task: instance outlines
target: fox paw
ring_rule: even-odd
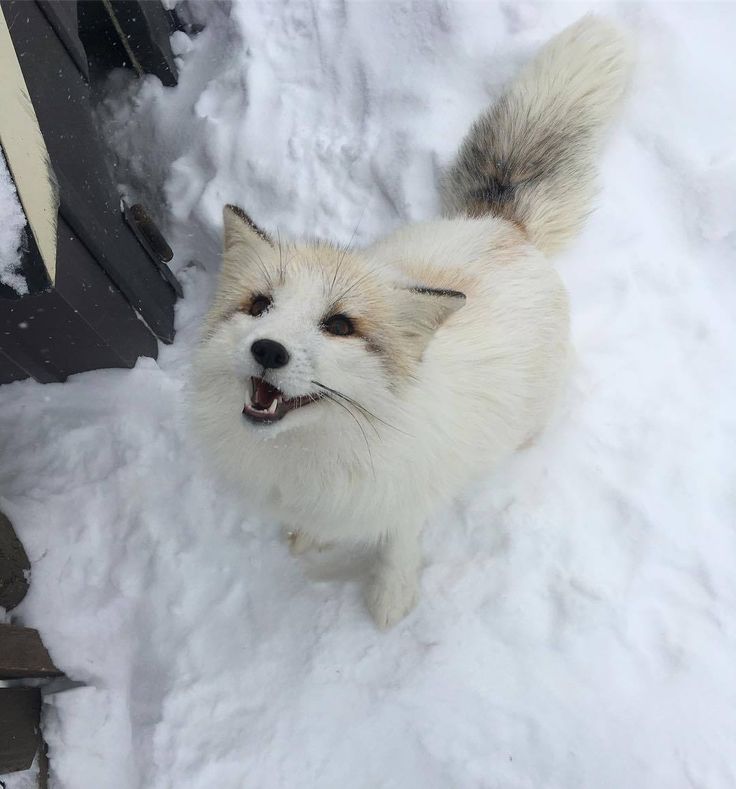
[[[322,546],[313,538],[304,532],[297,530],[289,530],[286,534],[289,545],[289,550],[292,555],[300,555],[314,549],[321,550]]]
[[[416,605],[419,591],[417,580],[396,574],[387,575],[379,574],[370,584],[367,589],[366,602],[369,610],[376,624],[380,629],[384,630],[392,627],[407,615]]]
[[[300,555],[308,551],[317,547],[317,542],[310,536],[301,531],[296,530],[292,530],[286,533],[289,545],[289,549],[292,555]]]

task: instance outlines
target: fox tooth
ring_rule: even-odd
[[[273,414],[275,413],[278,406],[279,400],[279,398],[275,398],[272,402],[268,409],[268,413]]]

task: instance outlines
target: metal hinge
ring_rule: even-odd
[[[125,220],[146,252],[154,263],[162,277],[169,283],[179,297],[183,296],[182,286],[167,264],[173,257],[173,251],[142,204],[129,206],[122,200],[121,207]]]

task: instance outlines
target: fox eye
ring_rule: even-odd
[[[355,330],[352,321],[348,316],[342,314],[338,314],[328,318],[323,322],[322,327],[326,332],[336,336],[349,336],[353,334]]]
[[[258,317],[268,310],[271,305],[272,301],[269,297],[262,295],[258,295],[253,298],[248,311],[251,316]]]

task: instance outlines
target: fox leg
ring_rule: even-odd
[[[380,546],[373,576],[367,588],[366,602],[377,626],[382,629],[390,628],[403,618],[416,604],[418,597],[421,562],[420,533],[417,527],[404,528],[384,538]]]
[[[284,527],[283,532],[286,539],[288,541],[290,553],[295,556],[303,554],[311,550],[322,550],[329,546],[325,543],[322,543],[304,531],[290,527]]]

